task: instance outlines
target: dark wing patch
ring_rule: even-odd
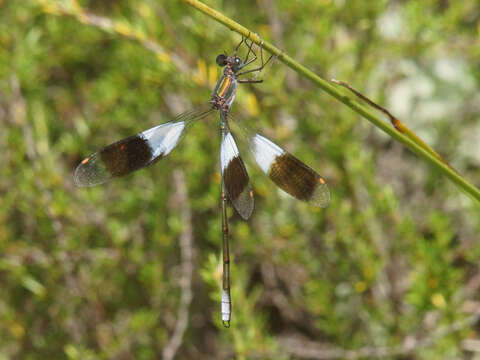
[[[152,150],[147,141],[136,135],[107,146],[99,151],[99,155],[105,167],[112,177],[122,176],[141,168],[149,165],[152,159]],[[161,158],[162,154],[158,157]]]
[[[315,192],[316,188],[320,183],[318,179],[319,176],[310,168],[295,157],[286,152],[281,155],[276,157],[270,168],[269,176],[275,183],[279,187],[296,198],[308,202],[312,197]]]
[[[224,174],[225,178],[225,184],[229,195],[232,200],[238,198],[243,191],[248,187],[249,181],[246,171],[244,164],[240,157],[234,157],[228,164]]]
[[[224,172],[224,176],[225,186],[230,200],[237,211],[244,219],[248,219],[252,214],[254,205],[253,192],[250,185],[247,171],[242,160],[239,156],[235,156],[228,164]]]
[[[154,162],[162,158],[162,153],[157,157],[153,158],[152,150],[148,143],[148,141],[138,135],[135,135],[111,144],[98,151],[82,161],[75,171],[74,179],[77,186],[94,186],[105,182],[114,177],[122,176],[149,165]]]

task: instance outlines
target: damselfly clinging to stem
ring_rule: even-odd
[[[222,312],[222,321],[225,327],[229,327],[231,315],[229,242],[228,233],[227,198],[241,217],[246,220],[251,216],[254,206],[253,193],[245,166],[241,158],[235,141],[228,124],[232,120],[230,109],[235,98],[238,83],[259,83],[264,80],[242,78],[245,74],[259,73],[273,57],[271,56],[264,62],[262,43],[260,47],[260,66],[247,70],[243,70],[258,59],[253,47],[253,41],[249,42],[243,37],[231,56],[221,54],[217,56],[216,63],[224,69],[208,103],[179,115],[175,119],[109,145],[85,158],[78,166],[75,171],[74,179],[77,186],[94,186],[153,164],[169,154],[176,146],[192,124],[218,110],[220,117],[220,136],[221,202],[223,245],[223,273],[221,306]],[[315,206],[326,207],[331,199],[325,180],[312,169],[268,139],[241,126],[240,135],[244,137],[253,156],[259,166],[277,186],[294,197]],[[243,43],[248,49],[244,60],[237,56],[237,51]]]

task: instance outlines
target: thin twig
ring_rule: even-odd
[[[188,324],[189,308],[192,298],[192,284],[193,262],[193,237],[191,213],[187,194],[187,190],[183,171],[177,169],[173,174],[173,179],[176,189],[175,200],[181,210],[181,221],[183,225],[183,230],[180,236],[180,244],[182,264],[181,265],[182,269],[180,281],[181,292],[181,298],[178,310],[177,322],[173,334],[166,345],[163,350],[163,360],[170,360],[174,358],[180,346],[186,329]]]
[[[127,23],[115,21],[107,17],[101,16],[87,12],[82,7],[77,4],[76,0],[70,0],[71,4],[70,8],[59,3],[52,3],[47,0],[41,0],[44,12],[59,16],[68,16],[73,18],[80,22],[100,29],[109,33],[113,33],[138,43],[150,51],[156,54],[161,61],[170,62],[176,66],[181,72],[190,72],[191,70],[189,66],[182,57],[175,54],[167,52],[161,45],[151,39],[147,38],[146,35],[130,27]]]

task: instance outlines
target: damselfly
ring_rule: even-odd
[[[154,127],[109,145],[89,156],[81,162],[75,170],[74,178],[76,186],[94,186],[153,164],[169,154],[177,145],[192,124],[212,113],[218,111],[220,116],[220,128],[221,142],[220,149],[222,229],[223,239],[223,279],[221,305],[222,321],[225,327],[229,327],[231,315],[229,243],[228,232],[227,199],[243,219],[250,219],[254,206],[254,198],[248,175],[229,127],[229,120],[232,120],[230,109],[235,98],[238,83],[259,83],[264,80],[240,78],[245,75],[261,71],[272,58],[271,56],[264,62],[262,45],[260,45],[261,66],[248,70],[243,69],[258,59],[253,47],[253,41],[249,44],[247,39],[243,38],[231,56],[221,54],[217,56],[216,63],[225,69],[217,83],[210,100],[207,104],[181,114],[171,121]],[[318,173],[265,137],[240,126],[240,136],[245,137],[248,147],[259,166],[278,187],[294,197],[315,206],[326,207],[330,200],[330,194],[325,181]],[[243,60],[236,54],[241,44],[245,44],[249,50]]]

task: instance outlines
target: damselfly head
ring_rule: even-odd
[[[230,65],[233,71],[235,72],[241,69],[244,65],[242,59],[234,55],[235,56],[228,56],[224,54],[221,54],[217,56],[216,61],[217,64],[222,67],[228,65]]]

